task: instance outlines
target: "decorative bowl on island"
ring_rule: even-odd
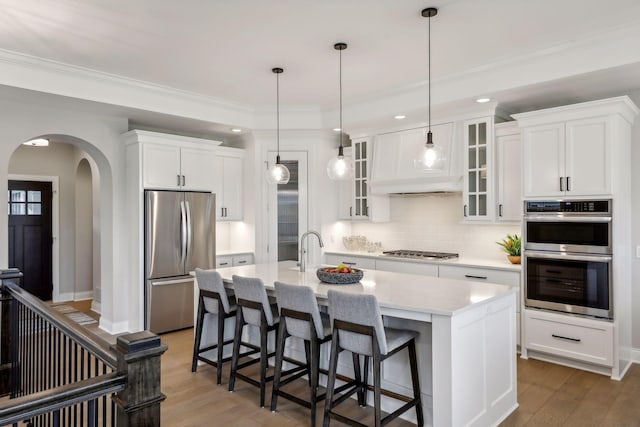
[[[316,273],[319,280],[325,283],[342,285],[343,284],[353,284],[359,282],[363,277],[363,270],[343,266],[339,266],[335,268],[329,267],[318,268]]]

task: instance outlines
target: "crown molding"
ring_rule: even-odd
[[[243,126],[253,125],[254,109],[243,105],[233,103],[220,99],[200,94],[68,64],[12,51],[0,49],[0,84],[31,90],[108,104],[185,117],[193,119],[226,123],[237,123]]]

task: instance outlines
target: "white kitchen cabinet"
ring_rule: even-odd
[[[614,362],[613,350],[614,346],[614,327],[612,322],[548,312],[537,310],[525,310],[524,316],[526,332],[525,343],[527,350],[555,356],[565,357],[571,359],[609,367],[613,366]]]
[[[215,152],[213,147],[200,148],[190,147],[182,147],[173,138],[165,143],[145,142],[141,143],[142,151],[142,171],[143,185],[145,189],[185,190],[196,191],[212,191],[215,179],[214,174]]]
[[[233,256],[229,255],[224,255],[226,256],[216,256],[216,268],[222,268],[229,267],[233,266]]]
[[[238,221],[243,219],[243,164],[242,151],[235,149],[228,149],[233,151],[218,152],[215,159],[215,166],[212,168],[215,174],[214,183],[214,191],[216,194],[216,220],[221,221]]]
[[[465,221],[489,221],[493,219],[494,210],[493,199],[494,195],[493,184],[494,169],[493,164],[493,128],[494,120],[491,116],[470,120],[464,122],[464,149],[463,200],[463,215]]]
[[[602,115],[573,120],[562,120],[563,116],[559,111],[557,117],[549,118],[555,122],[523,126],[522,135],[523,190],[525,198],[541,197],[608,196],[612,195],[612,178],[613,168],[611,151],[614,150],[615,139],[614,122],[609,115]],[[577,116],[573,113],[570,117]]]
[[[238,255],[233,255],[232,260],[233,266],[249,265],[254,263],[254,261],[253,254],[236,254]]]
[[[216,268],[223,268],[227,267],[236,266],[249,265],[254,263],[253,254],[249,253],[244,253],[242,254],[233,254],[216,256]]]
[[[496,222],[519,222],[522,220],[523,208],[521,193],[521,169],[520,134],[516,121],[501,123],[494,126],[496,149],[496,177]]]
[[[345,155],[351,158],[353,169],[353,179],[339,183],[338,200],[338,219],[367,220],[374,222],[386,222],[390,220],[390,204],[388,195],[370,195],[369,181],[373,148],[372,138],[353,139],[350,147],[345,148]]]
[[[376,259],[376,270],[395,272],[402,273],[424,275],[422,276],[438,277],[438,265],[418,262],[407,262],[383,259]]]
[[[352,255],[332,254],[325,254],[325,264],[333,266],[336,266],[342,263],[348,264],[355,268],[364,269],[376,269],[376,260],[373,258],[353,256]]]

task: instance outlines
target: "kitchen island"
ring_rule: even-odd
[[[320,305],[327,305],[327,290],[336,289],[344,292],[376,295],[386,326],[417,330],[420,334],[417,344],[421,386],[426,425],[441,426],[495,426],[517,408],[516,371],[516,292],[508,286],[371,270],[365,270],[363,279],[359,283],[351,285],[330,285],[319,282],[314,268],[300,273],[293,262],[281,262],[218,269],[227,285],[232,286],[232,276],[260,277],[270,292],[275,281],[312,287]],[[409,395],[411,390],[407,356],[399,354],[387,360],[383,366],[383,388]],[[340,370],[347,375],[353,374],[348,358],[340,359]],[[390,401],[384,401],[383,410],[390,411],[396,408]],[[328,347],[321,357],[324,363],[328,362]],[[410,411],[407,415],[408,419],[415,414]],[[299,352],[293,347],[291,353]]]

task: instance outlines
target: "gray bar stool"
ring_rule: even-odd
[[[192,363],[192,372],[196,372],[197,368],[197,362],[201,361],[217,368],[217,384],[221,384],[222,372],[222,364],[231,360],[231,357],[223,358],[223,352],[224,346],[233,343],[233,339],[224,340],[225,328],[225,323],[229,318],[233,319],[236,314],[236,308],[235,301],[230,301],[221,276],[217,271],[209,270],[205,270],[197,268],[195,273],[199,290],[198,307]],[[215,316],[217,319],[217,343],[201,348],[204,321],[207,316]],[[217,357],[215,361],[208,358],[201,354],[215,349],[217,349]]]
[[[233,275],[234,290],[239,308],[236,312],[236,323],[229,386],[229,391],[234,391],[236,377],[260,388],[260,406],[265,407],[265,395],[266,383],[273,380],[274,376],[267,376],[268,359],[275,355],[275,351],[269,354],[267,345],[268,332],[277,330],[279,323],[279,316],[277,312],[277,306],[269,300],[262,280],[258,278],[249,278]],[[246,324],[256,326],[260,329],[260,346],[242,341],[243,328]],[[258,381],[237,371],[260,362],[260,380]],[[239,364],[240,352],[240,345],[251,349],[250,354],[260,353],[260,359],[251,359]],[[288,358],[284,359],[297,365],[302,365],[297,361]]]
[[[376,427],[384,425],[415,406],[418,426],[424,426],[424,421],[419,382],[415,342],[417,332],[384,327],[379,306],[375,296],[362,294],[350,294],[333,290],[328,290],[329,311],[333,324],[333,336],[323,426],[328,427],[331,418],[352,426],[364,426],[366,425],[333,412],[335,407],[357,392],[360,405],[366,405],[368,359],[373,357],[373,371],[374,415]],[[413,390],[413,398],[382,390],[381,385],[381,362],[405,348],[408,348]],[[343,349],[365,357],[363,381],[333,401],[338,355]],[[381,397],[382,393],[405,402],[400,408],[383,418],[381,416]]]
[[[319,373],[327,374],[328,371],[319,369],[320,353],[320,348],[322,344],[331,340],[330,320],[328,314],[320,312],[313,290],[307,286],[291,285],[275,281],[275,290],[276,298],[280,311],[280,324],[276,352],[275,373],[271,401],[271,410],[276,412],[277,398],[281,396],[289,400],[311,409],[311,427],[315,426],[317,402],[324,400],[325,394],[318,395],[318,385]],[[286,339],[291,336],[302,339],[305,347],[306,363],[301,369],[292,369],[286,372],[282,372]],[[310,397],[308,401],[284,391],[282,387],[305,375],[309,375]]]

